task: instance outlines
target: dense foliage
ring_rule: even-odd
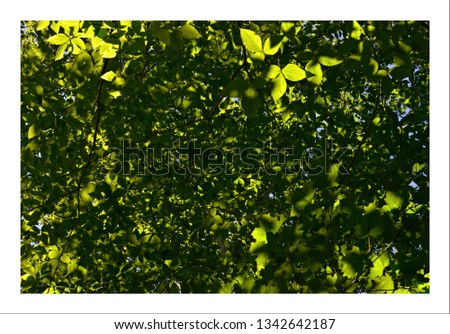
[[[429,291],[429,55],[428,22],[230,22],[41,21],[21,23],[22,110],[21,159],[22,293],[96,292],[304,292],[380,292],[413,293]]]

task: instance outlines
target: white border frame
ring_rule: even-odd
[[[449,313],[449,307],[449,147],[449,103],[448,99],[449,85],[449,4],[447,0],[433,1],[382,0],[364,3],[360,1],[256,1],[164,1],[160,2],[128,1],[91,1],[82,0],[69,2],[59,1],[3,1],[0,16],[1,45],[0,62],[1,69],[0,130],[2,154],[0,176],[1,191],[0,268],[0,313],[212,313],[244,313],[249,312],[264,313]],[[341,20],[364,19],[390,20],[409,19],[430,21],[431,40],[430,45],[431,110],[430,114],[431,166],[430,188],[431,212],[431,240],[430,244],[431,264],[431,293],[410,295],[299,294],[271,295],[260,294],[244,295],[159,295],[155,294],[139,295],[36,295],[20,294],[20,71],[20,20],[50,19],[89,19],[182,20],[190,19],[247,20],[324,20],[337,19]]]

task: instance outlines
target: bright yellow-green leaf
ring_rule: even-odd
[[[119,98],[121,96],[121,92],[119,91],[110,91],[109,94],[111,96],[115,99]]]
[[[309,71],[308,75],[307,80],[312,84],[315,86],[319,86],[322,80],[323,74],[320,63],[316,61],[312,60],[310,61],[309,61],[305,67],[306,71]]]
[[[306,78],[306,74],[305,71],[298,66],[294,64],[288,64],[283,68],[282,72],[285,78],[291,81],[298,81],[302,80]]]
[[[51,250],[48,255],[50,259],[56,259],[58,258],[60,254],[59,250],[55,249],[56,250]]]
[[[63,34],[59,33],[59,34],[54,35],[49,38],[48,39],[47,41],[52,44],[57,45],[61,45],[69,41],[70,39],[70,37],[65,34]]]
[[[422,170],[426,165],[426,163],[421,164],[415,163],[413,166],[413,172],[418,172]]]
[[[44,94],[44,89],[42,85],[38,84],[33,87],[37,94],[41,96],[45,95]]]
[[[258,51],[258,52],[251,53],[250,56],[251,59],[259,61],[264,61],[265,57],[265,54],[262,52]]]
[[[266,265],[269,261],[270,259],[269,255],[265,252],[260,252],[257,257],[255,261],[256,261],[257,269],[258,274],[262,269],[264,269]]]
[[[109,71],[107,72],[100,77],[105,80],[110,82],[116,77],[116,73],[112,71]]]
[[[83,187],[83,191],[86,191],[87,193],[91,193],[95,191],[96,185],[95,183],[88,183],[87,185]]]
[[[278,76],[281,72],[281,68],[279,66],[275,65],[270,65],[268,70],[265,75],[265,77],[269,79],[273,79]]]
[[[257,229],[256,227],[252,233],[253,238],[256,240],[256,241],[251,244],[250,248],[250,252],[252,253],[256,251],[266,244],[267,244],[267,237],[266,232],[264,228],[258,227]]]
[[[283,75],[278,75],[277,77],[272,80],[272,86],[271,95],[273,99],[275,102],[277,101],[285,94],[287,87],[286,81]]]
[[[382,78],[382,77],[386,77],[388,74],[386,70],[378,70],[378,73],[377,71],[376,76]]]
[[[76,268],[77,270],[77,262],[75,261],[69,261],[67,265],[67,274],[69,275],[75,271]]]
[[[370,270],[370,276],[374,278],[377,277],[383,276],[384,272],[384,269],[388,266],[390,261],[389,259],[389,255],[385,252],[380,255],[381,256],[376,255],[375,259],[377,259],[373,262],[373,266]]]
[[[286,123],[291,116],[291,111],[287,110],[284,110],[282,113],[282,117],[283,123]]]
[[[60,27],[60,22],[58,21],[53,21],[50,26],[50,27],[55,33],[59,33]]]
[[[180,31],[185,39],[192,40],[198,39],[202,37],[202,35],[198,32],[196,28],[189,24],[183,25],[185,26],[180,27]]]
[[[60,259],[62,263],[66,263],[66,264],[70,262],[70,257],[68,255],[64,254],[63,254]]]
[[[31,139],[35,137],[39,134],[40,130],[40,129],[37,124],[33,124],[29,127],[28,132],[28,139]]]
[[[337,56],[334,57],[326,55],[320,55],[318,58],[319,63],[325,66],[332,67],[330,66],[335,66],[343,62],[343,60],[341,57]]]
[[[281,28],[282,32],[286,34],[287,33],[292,29],[295,28],[295,24],[292,22],[282,22],[281,24]]]
[[[125,79],[121,77],[116,77],[114,81],[114,85],[118,87],[123,86],[125,83]]]
[[[378,65],[377,61],[373,58],[370,58],[369,65],[368,69],[369,67],[368,73],[371,75],[375,75],[377,73],[378,69]]]
[[[360,40],[360,38],[361,34],[365,34],[364,31],[364,30],[361,26],[357,21],[353,21],[353,29],[351,33],[351,36],[353,39]]]
[[[113,44],[104,42],[104,43],[100,45],[100,53],[103,58],[107,58],[110,59],[115,57],[116,56],[116,52],[118,48],[118,46]]]
[[[373,291],[379,293],[388,293],[393,292],[394,288],[394,282],[391,276],[387,275],[383,276],[377,281],[377,282],[376,286],[375,286]]]
[[[74,20],[63,20],[65,21],[60,21],[62,27],[68,27],[68,28],[72,27],[76,27],[80,25],[80,21]]]
[[[328,182],[333,186],[338,184],[335,182],[339,174],[340,166],[341,168],[341,163],[336,163],[331,166],[330,169],[327,174]]]
[[[247,50],[251,51],[252,52],[263,52],[262,41],[259,35],[257,34],[253,31],[246,29],[242,29],[241,27],[240,32],[241,38],[243,43]]]
[[[37,26],[36,30],[39,31],[47,29],[50,24],[50,21],[39,21],[39,22]]]
[[[279,50],[282,40],[282,39],[274,37],[270,37],[266,39],[264,43],[264,53],[267,55],[273,55]]]
[[[69,42],[67,42],[59,46],[55,56],[55,59],[56,61],[62,59],[64,56],[64,54],[68,45],[69,45]]]
[[[92,36],[92,40],[91,43],[93,48],[96,49],[101,46],[101,45],[105,43],[105,41],[99,37],[98,36],[94,36],[93,38]]]
[[[72,53],[76,55],[82,53],[86,48],[84,41],[80,38],[73,38],[71,41],[72,46],[73,44],[73,49]]]
[[[95,35],[95,29],[93,25],[89,25],[87,28],[83,28],[83,30],[77,33],[76,36],[82,38],[86,38],[93,39]]]
[[[83,202],[87,204],[91,203],[92,199],[88,192],[87,191],[83,189],[80,194],[81,199]]]

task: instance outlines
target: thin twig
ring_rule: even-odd
[[[92,155],[95,150],[96,146],[97,137],[98,135],[101,116],[101,110],[104,108],[101,102],[101,98],[104,81],[101,77],[106,71],[108,60],[109,59],[105,59],[102,70],[100,74],[100,79],[94,104],[96,113],[96,117],[94,130],[93,141],[92,145],[88,154],[88,157],[81,174],[77,184],[76,190],[77,194],[77,213],[76,222],[72,224],[72,226],[68,235],[67,239],[62,248],[59,256],[57,260],[57,264],[50,283],[54,283],[61,261],[62,256],[64,255],[67,247],[76,228],[80,225],[81,217],[80,213],[81,207],[80,199],[83,181],[86,173],[91,164],[92,160]]]

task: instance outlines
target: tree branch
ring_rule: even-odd
[[[103,108],[103,105],[101,101],[101,97],[104,83],[104,81],[101,77],[106,71],[108,60],[109,59],[105,59],[102,70],[99,77],[99,83],[96,98],[94,104],[96,115],[95,125],[94,129],[93,142],[89,152],[87,160],[82,171],[79,179],[77,185],[75,192],[77,193],[77,215],[75,223],[73,223],[68,235],[67,239],[62,248],[59,256],[57,260],[57,264],[54,271],[50,284],[54,283],[61,261],[62,256],[64,255],[68,244],[76,228],[80,225],[81,217],[80,210],[81,212],[81,206],[80,199],[83,181],[86,173],[91,164],[92,160],[92,156],[94,151],[96,147],[96,143],[99,130],[99,126],[101,118],[101,112]]]

